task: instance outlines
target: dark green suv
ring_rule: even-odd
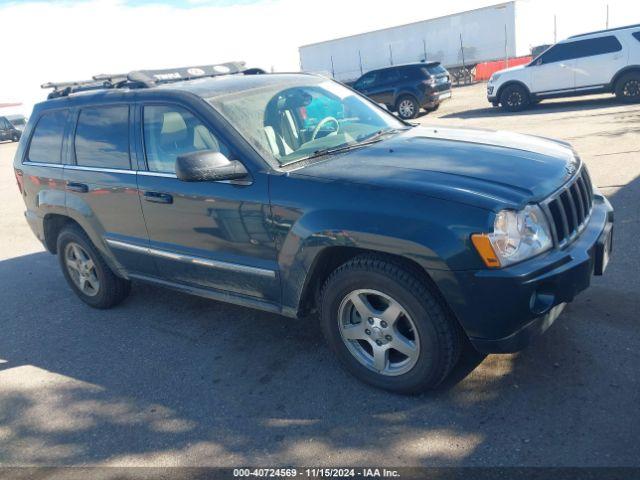
[[[26,218],[36,235],[57,258],[69,285],[84,302],[99,309],[118,305],[129,294],[130,280],[140,280],[214,299],[305,319],[319,318],[329,345],[350,372],[372,385],[399,392],[417,392],[438,385],[456,364],[464,337],[482,352],[510,352],[523,348],[531,338],[547,330],[567,302],[589,286],[592,274],[603,274],[611,249],[613,214],[609,202],[593,187],[585,166],[569,145],[555,141],[507,133],[464,129],[412,127],[351,89],[321,77],[303,74],[247,75],[239,64],[218,65],[97,77],[89,81],[52,84],[51,98],[35,107],[15,157],[15,174],[26,205]]]

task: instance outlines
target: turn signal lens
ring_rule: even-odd
[[[498,268],[502,265],[500,261],[494,250],[488,235],[486,234],[473,234],[471,237],[472,242],[485,264],[489,268]]]

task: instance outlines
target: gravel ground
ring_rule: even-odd
[[[135,283],[131,298],[111,311],[94,311],[76,299],[64,282],[55,257],[43,251],[26,224],[11,165],[15,146],[1,143],[0,149],[0,465],[135,465],[158,466],[311,465],[414,466],[423,465],[640,466],[640,333],[638,322],[640,284],[638,250],[640,226],[640,106],[620,106],[609,96],[584,97],[576,100],[546,102],[523,114],[507,114],[489,107],[484,96],[484,84],[456,89],[453,97],[439,111],[419,119],[420,123],[504,129],[569,140],[588,164],[594,181],[610,198],[616,209],[615,253],[605,277],[594,279],[592,287],[577,298],[544,337],[520,354],[482,357],[468,352],[450,380],[436,392],[418,397],[400,397],[364,386],[341,370],[323,343],[318,326],[312,321],[296,321]]]

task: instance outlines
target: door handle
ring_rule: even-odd
[[[72,182],[68,182],[66,186],[66,189],[70,191],[82,193],[87,193],[89,189],[87,184]]]
[[[173,203],[173,199],[172,195],[165,193],[148,191],[144,193],[144,199],[147,201],[156,203],[171,204]]]

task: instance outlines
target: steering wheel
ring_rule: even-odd
[[[331,122],[335,123],[336,127],[335,132],[333,133],[338,133],[340,126],[339,122],[336,118],[329,116],[321,120],[315,128],[312,135],[311,140],[311,141],[315,140],[317,136],[320,131],[327,123],[331,123]]]

